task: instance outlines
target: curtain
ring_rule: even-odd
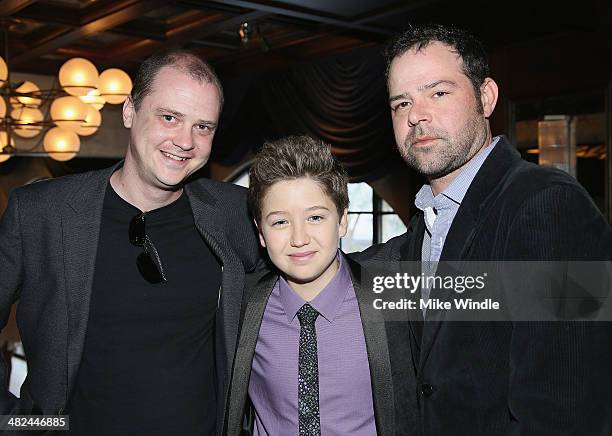
[[[287,71],[240,80],[226,85],[226,104],[213,156],[220,163],[230,165],[240,162],[248,151],[255,151],[267,140],[273,140],[291,134],[308,134],[322,139],[331,144],[333,152],[346,168],[353,182],[374,180],[385,174],[390,160],[400,159],[395,148],[384,73],[384,63],[380,46],[355,51],[316,62],[299,64]]]

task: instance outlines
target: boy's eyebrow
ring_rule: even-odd
[[[305,210],[310,211],[320,209],[329,210],[326,206],[320,205],[316,205],[308,208]]]
[[[321,205],[314,205],[316,206],[312,206],[305,209],[306,211],[310,211],[322,209],[329,211],[329,210],[330,209],[325,206]],[[278,210],[280,211],[272,211],[267,214],[266,214],[265,218],[267,218],[272,215],[278,214],[279,215],[288,213],[286,211],[282,211]]]
[[[283,214],[287,212],[283,211],[272,211],[267,214],[266,214],[265,218],[267,218],[272,215],[279,214]]]

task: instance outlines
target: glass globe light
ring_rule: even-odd
[[[118,104],[123,103],[132,90],[132,82],[129,76],[123,71],[119,69],[112,68],[106,70],[100,74],[99,90],[101,95],[105,98],[107,103],[114,104]]]
[[[0,152],[7,144],[7,133],[4,131],[0,131]],[[11,155],[5,154],[0,154],[0,163],[4,162],[10,159]],[[12,137],[10,143],[10,145],[14,147],[14,141]]]
[[[93,89],[88,92],[86,96],[79,96],[79,99],[83,102],[89,105],[98,110],[101,110],[106,102],[106,100],[100,94],[99,89]]]
[[[17,96],[10,98],[10,103],[14,106],[18,106],[39,107],[42,102],[41,98],[37,98],[29,96]],[[30,93],[34,94],[40,91],[39,87],[34,83],[30,81],[26,81],[19,86],[19,87],[15,89],[16,92],[21,93]]]
[[[83,58],[72,58],[63,64],[59,71],[59,81],[61,86],[68,94],[76,96],[85,96],[90,91],[98,87],[99,74],[94,64],[88,60]]]
[[[45,134],[43,142],[43,147],[52,159],[59,161],[66,161],[75,157],[80,149],[80,140],[78,136],[75,132],[59,127],[54,127]]]
[[[8,68],[6,63],[2,57],[0,57],[0,87],[4,86],[8,78]]]
[[[43,126],[34,124],[42,122],[44,117],[42,112],[38,108],[18,107],[11,112],[11,116],[15,123],[14,133],[25,138],[30,138],[34,137],[40,133]]]
[[[3,97],[1,95],[0,98],[0,119],[6,118],[5,117],[7,112],[7,108],[6,103]]]
[[[88,105],[88,112],[84,122],[76,131],[77,134],[81,136],[88,136],[94,134],[98,129],[101,126],[102,120],[100,112],[93,107]]]
[[[80,100],[79,98],[71,96],[66,96],[55,99],[52,104],[50,112],[52,119],[57,126],[74,131],[76,131],[84,122],[87,115],[87,105]]]

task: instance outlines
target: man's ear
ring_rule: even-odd
[[[493,112],[495,108],[498,97],[498,87],[495,81],[491,78],[487,77],[483,82],[480,88],[481,94],[481,102],[485,118],[489,118]]]
[[[254,222],[257,229],[261,246],[265,248],[266,246],[265,240],[262,232],[256,220],[254,218]]]
[[[342,215],[340,219],[339,228],[339,237],[341,238],[345,236],[347,232],[348,226],[348,218],[347,214],[349,210],[345,208]]]
[[[122,114],[124,127],[128,128],[132,128],[132,123],[133,117],[135,110],[131,96],[128,96],[124,102],[123,107]]]

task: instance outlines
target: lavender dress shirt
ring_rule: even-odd
[[[363,329],[357,300],[346,261],[339,252],[340,267],[337,273],[319,295],[309,303],[321,314],[316,321],[319,375],[319,395],[321,430],[322,436],[334,435],[369,436],[376,435],[370,373]],[[265,310],[257,341],[251,372],[248,392],[255,411],[254,436],[298,435],[298,355],[300,324],[296,314],[305,301],[295,293],[284,279],[280,278],[274,286]]]

